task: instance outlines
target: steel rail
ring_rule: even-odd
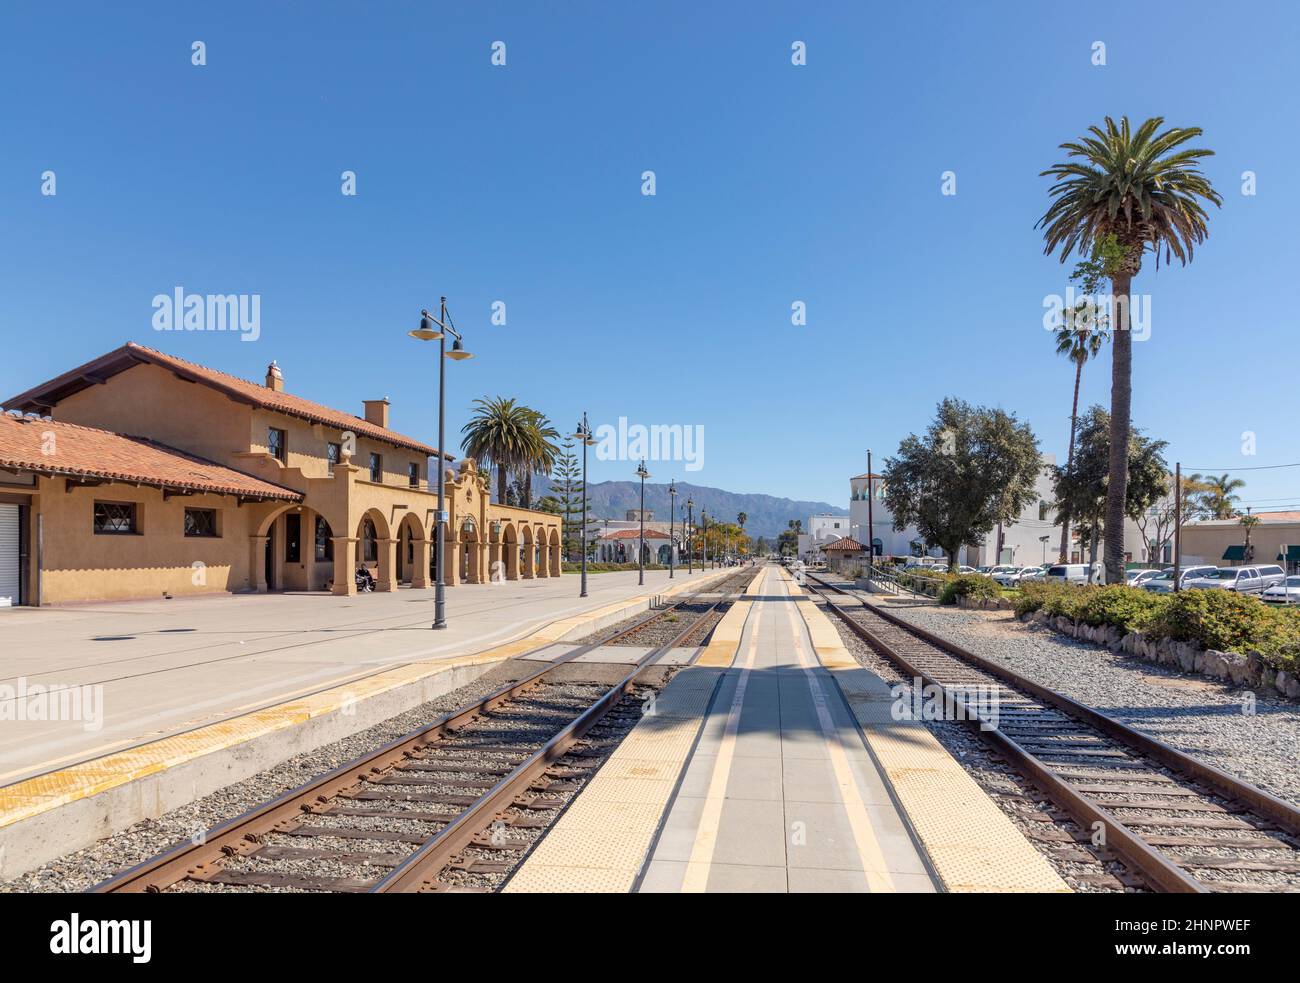
[[[1105,833],[1105,847],[1145,878],[1153,888],[1166,893],[1210,893],[1206,886],[1167,859],[1120,820],[1074,789],[1036,756],[999,730],[968,703],[963,693],[955,691],[921,669],[854,619],[822,590],[812,587],[825,603],[864,642],[916,678],[943,693],[945,701],[962,706],[964,721],[985,739],[996,745],[1011,763],[1086,829],[1095,830],[1100,822]],[[895,618],[883,617],[889,622],[954,656],[964,658],[965,650]],[[972,663],[1009,683],[1022,677],[973,656]],[[1062,696],[1063,703],[1051,702],[1069,714],[1074,707],[1087,709]],[[816,582],[824,588],[848,593],[816,577]],[[884,616],[879,609],[868,607],[873,614]],[[1033,690],[1043,690],[1036,684],[1030,684]]]
[[[695,620],[667,642],[641,657],[624,677],[608,689],[597,701],[508,774],[451,822],[418,848],[372,888],[371,893],[410,893],[441,890],[443,886],[436,876],[485,829],[501,816],[555,761],[559,759],[633,688],[637,678],[659,658],[697,631],[721,602],[715,602]]]
[[[947,639],[914,625],[881,608],[869,605],[842,588],[813,577],[823,586],[850,597],[885,621],[1002,680],[1015,688],[1021,689],[1067,714],[1083,720],[1118,741],[1193,779],[1210,786],[1221,795],[1247,804],[1260,815],[1277,823],[1292,835],[1300,836],[1300,808],[1207,763],[1197,759],[1067,696],[1027,678],[995,662],[980,656]]]
[[[448,714],[425,727],[397,739],[215,827],[194,842],[183,842],[90,888],[87,893],[137,893],[162,891],[191,875],[212,870],[224,857],[238,855],[240,845],[274,830],[280,824],[311,811],[312,806],[330,798],[432,742],[470,723],[474,718],[541,685],[556,668],[645,628],[648,624],[710,590],[702,590],[683,597],[668,607],[648,612],[643,618],[603,639],[579,646],[575,650],[541,666],[537,671],[504,686],[475,703]],[[679,637],[686,637],[717,607],[718,601],[693,621]]]

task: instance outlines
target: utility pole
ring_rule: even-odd
[[[1181,465],[1178,461],[1175,472],[1175,518],[1174,541],[1175,545],[1174,554],[1174,592],[1178,592],[1180,588],[1181,572],[1181,532],[1183,491],[1181,479]]]
[[[874,534],[873,507],[874,491],[872,469],[872,453],[870,448],[867,453],[868,469],[867,473],[868,487],[868,548],[869,552],[868,567],[868,580],[869,582],[874,565]]]

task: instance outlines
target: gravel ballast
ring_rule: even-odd
[[[940,635],[1031,680],[1047,686],[1292,803],[1300,804],[1300,706],[1260,691],[1249,697],[1247,691],[1199,676],[1186,675],[1158,664],[1064,636],[1043,626],[1021,623],[1008,612],[988,612],[924,606],[887,605],[885,609],[903,620]]]

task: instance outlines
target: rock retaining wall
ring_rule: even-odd
[[[1115,652],[1123,652],[1189,673],[1202,674],[1237,686],[1270,688],[1291,699],[1300,699],[1300,679],[1293,673],[1272,667],[1258,651],[1244,654],[1205,649],[1192,642],[1179,642],[1167,638],[1150,639],[1139,633],[1126,633],[1112,625],[1095,626],[1039,611],[1024,616],[1023,622],[1040,624],[1074,638],[1105,646]]]

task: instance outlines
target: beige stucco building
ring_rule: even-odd
[[[436,449],[388,428],[388,400],[367,400],[359,417],[286,393],[280,370],[273,362],[263,383],[250,382],[131,343],[6,401],[2,407],[23,415],[0,415],[0,603],[44,604],[217,592],[297,590],[355,594],[355,570],[365,565],[381,590],[430,587],[437,497],[430,489],[430,461],[452,462]],[[469,460],[446,470],[447,521],[444,575],[447,584],[560,575],[560,517],[491,503],[487,479]]]
[[[1245,555],[1246,535],[1239,519],[1196,521],[1183,526],[1181,534],[1181,551],[1184,563],[1202,563],[1223,566],[1239,566],[1246,563]],[[1300,511],[1253,512],[1260,522],[1252,528],[1250,538],[1253,551],[1252,564],[1282,563],[1285,554],[1287,573],[1300,572]]]

